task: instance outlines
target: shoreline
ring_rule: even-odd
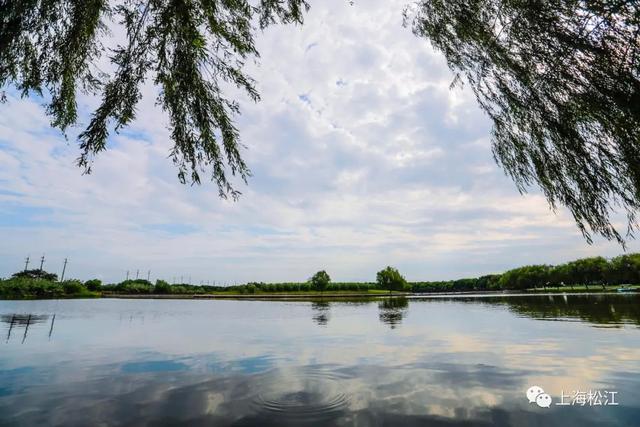
[[[391,294],[387,292],[374,292],[370,293],[356,292],[328,292],[323,294],[311,292],[288,293],[224,294],[118,294],[114,293],[69,295],[48,297],[26,296],[19,298],[0,298],[0,301],[51,300],[66,299],[129,299],[138,300],[145,299],[168,300],[297,300],[319,300],[364,299],[407,298],[411,299],[448,298],[458,298],[467,297],[486,298],[518,296],[551,296],[584,295],[640,295],[640,287],[630,292],[619,292],[613,289],[573,290],[569,289],[563,290],[550,289],[544,290],[498,290],[446,292],[395,292]]]
[[[412,299],[420,299],[450,297],[489,297],[512,296],[549,296],[572,295],[638,295],[640,292],[631,292],[623,293],[612,291],[594,291],[582,292],[578,291],[552,292],[492,291],[470,291],[466,292],[402,293],[394,293],[390,295],[386,293],[371,294],[355,293],[328,293],[323,295],[315,294],[229,294],[222,295],[212,294],[119,294],[104,295],[100,298],[107,299],[164,299],[169,300],[173,299],[206,300],[226,299],[243,300],[297,300],[320,299],[374,299],[402,297]]]

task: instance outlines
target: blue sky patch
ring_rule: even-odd
[[[53,214],[53,210],[49,208],[21,206],[12,206],[10,205],[0,208],[0,226],[5,227],[34,227],[46,225],[52,225],[56,223],[49,217]]]

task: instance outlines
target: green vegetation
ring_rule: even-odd
[[[54,281],[54,282],[58,280],[57,274],[47,272],[43,270],[39,269],[33,269],[31,270],[26,270],[16,273],[12,275],[13,278],[36,279],[42,279],[48,281]]]
[[[321,293],[325,291],[328,287],[331,281],[330,277],[326,271],[323,270],[316,273],[310,280],[313,290],[318,291]]]
[[[26,299],[65,298],[86,298],[99,297],[100,293],[89,290],[83,283],[77,280],[67,280],[60,282],[37,278],[14,277],[4,280],[0,280],[0,298],[5,299]]]
[[[625,254],[609,260],[602,257],[592,257],[577,260],[558,265],[532,265],[515,268],[500,275],[488,275],[477,278],[461,279],[452,281],[412,283],[412,292],[449,292],[472,291],[509,290],[534,291],[562,290],[583,291],[616,290],[620,285],[635,284],[640,284],[640,254]]]
[[[476,291],[498,290],[502,289],[499,284],[500,275],[496,274],[492,275],[487,275],[476,278],[466,278],[449,281],[411,282],[411,288],[412,292],[420,293],[437,292],[453,292]]]
[[[155,284],[143,279],[129,280],[114,284],[103,285],[97,278],[82,283],[76,280],[56,281],[57,275],[45,272],[32,271],[16,273],[10,279],[0,280],[0,298],[10,299],[19,298],[44,298],[87,297],[117,295],[216,295],[224,296],[245,295],[287,295],[322,296],[326,293],[334,294],[373,296],[396,292],[430,293],[435,292],[473,292],[496,291],[555,292],[568,291],[579,292],[614,291],[622,285],[626,288],[640,290],[640,253],[623,255],[610,259],[599,257],[584,258],[558,265],[532,265],[515,268],[502,274],[485,275],[477,278],[466,278],[448,281],[408,282],[398,270],[392,267],[387,267],[376,274],[376,282],[332,282],[328,273],[323,270],[316,273],[306,282],[273,283],[251,282],[246,284],[229,286],[194,286],[187,284],[170,284],[163,280],[157,280]]]
[[[501,289],[516,289],[521,290],[553,287],[557,288],[577,285],[584,286],[586,290],[606,289],[606,285],[640,284],[640,254],[628,254],[616,257],[610,260],[600,257],[585,258],[554,266],[548,265],[534,265],[522,267],[505,272],[500,278],[498,284]]]
[[[331,283],[329,275],[322,271],[315,274],[309,282],[275,283],[252,282],[244,285],[222,286],[214,286],[206,285],[196,286],[185,284],[170,284],[163,280],[157,280],[155,285],[143,279],[133,280],[127,280],[120,283],[102,286],[101,291],[106,294],[139,295],[165,294],[182,295],[208,294],[231,295],[274,294],[297,294],[302,293],[312,295],[316,294],[321,295],[325,292],[336,293],[366,293],[377,294],[382,293],[374,283]],[[314,277],[318,282],[313,283]]]
[[[172,289],[170,284],[167,282],[163,280],[157,280],[155,285],[154,292],[154,293],[161,294],[170,294]]]
[[[500,274],[491,274],[476,278],[431,282],[415,282],[411,283],[411,291],[420,293],[425,292],[453,292],[476,291],[480,291],[497,290],[501,289],[498,282],[500,278]]]
[[[95,292],[99,292],[101,289],[102,285],[102,281],[98,279],[92,279],[85,282],[84,285],[89,291]]]
[[[388,290],[390,295],[393,291],[404,291],[409,290],[406,280],[399,272],[398,270],[389,266],[384,269],[378,272],[376,276],[377,282],[376,280],[377,286],[381,289]]]
[[[243,285],[227,286],[194,286],[187,284],[170,284],[163,280],[157,280],[155,284],[143,279],[128,280],[115,284],[102,285],[100,280],[96,279],[89,280],[84,283],[76,280],[67,280],[60,282],[38,278],[13,277],[5,280],[0,280],[0,298],[5,299],[93,297],[115,295],[192,295],[213,294],[217,295],[284,294],[302,294],[310,296],[321,295],[325,292],[333,294],[369,294],[373,295],[385,293],[373,283],[331,283],[329,276],[326,272],[320,272],[315,274],[317,282],[313,284],[313,279],[304,283],[262,283],[254,282]]]

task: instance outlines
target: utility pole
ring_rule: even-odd
[[[152,271],[148,270],[147,281],[150,281],[150,272]]]
[[[40,269],[41,273],[43,270],[43,266],[45,259],[44,253],[41,258]]]
[[[126,275],[126,279],[128,282],[129,278],[129,270],[127,270]]]
[[[60,282],[62,282],[64,281],[64,277],[68,260],[69,259],[65,258],[63,268],[61,277]]]
[[[136,280],[138,280],[139,276],[139,269],[137,269],[136,272]]]
[[[30,260],[29,256],[27,256],[25,262],[25,272],[27,271],[29,262]]]

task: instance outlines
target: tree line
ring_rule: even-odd
[[[86,297],[113,294],[138,295],[167,294],[183,295],[217,293],[240,294],[314,292],[322,294],[326,292],[368,292],[377,290],[396,291],[411,291],[405,279],[395,268],[388,267],[377,273],[377,282],[332,282],[328,273],[323,270],[316,272],[307,282],[275,283],[251,282],[246,284],[229,286],[215,286],[208,285],[194,286],[187,284],[169,284],[166,280],[159,279],[154,283],[144,279],[127,280],[117,283],[103,285],[99,279],[93,279],[83,282],[76,280],[57,281],[57,275],[43,270],[27,270],[16,273],[10,278],[4,280],[0,279],[0,298],[43,298]]]
[[[600,256],[584,258],[557,265],[540,264],[523,266],[509,270],[501,274],[486,275],[476,278],[467,278],[449,281],[427,282],[421,282],[411,283],[412,292],[463,291],[506,290],[522,290],[551,287],[559,288],[565,286],[603,287],[607,285],[640,284],[640,253],[631,253],[608,259]]]
[[[524,289],[551,286],[573,285],[596,286],[630,284],[640,284],[640,253],[622,255],[609,259],[602,257],[594,257],[584,258],[558,265],[531,265],[510,270],[502,274],[499,281],[502,288],[509,289]]]
[[[467,278],[445,281],[428,281],[408,282],[397,269],[389,266],[377,273],[375,282],[333,282],[326,271],[320,270],[305,282],[272,283],[254,282],[229,286],[175,284],[159,279],[154,283],[144,279],[126,280],[119,283],[103,284],[98,278],[86,281],[73,280],[57,281],[57,275],[41,270],[27,270],[16,273],[10,279],[0,279],[0,298],[53,298],[73,296],[98,296],[102,294],[129,294],[133,295],[156,294],[179,295],[220,293],[235,294],[259,294],[313,292],[322,294],[326,292],[411,292],[416,293],[515,290],[526,290],[540,288],[569,286],[602,287],[609,285],[640,284],[640,253],[631,253],[609,259],[602,257],[588,257],[556,265],[541,264],[518,267],[499,274],[484,275],[476,278]]]

